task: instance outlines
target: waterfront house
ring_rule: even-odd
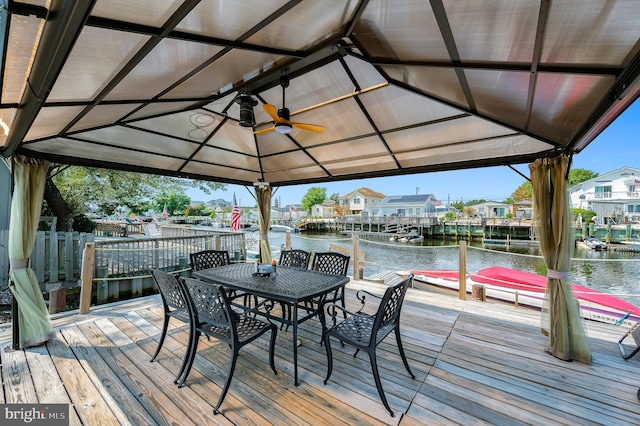
[[[336,204],[334,200],[327,199],[321,204],[317,204],[312,207],[312,218],[320,218],[327,219],[335,217],[337,213],[336,210]]]
[[[368,210],[368,214],[375,217],[425,217],[435,215],[437,206],[441,206],[441,202],[435,198],[434,194],[419,194],[415,195],[395,195],[385,197],[372,208]]]
[[[287,205],[283,207],[272,207],[272,218],[276,218],[287,221],[292,220],[299,220],[306,216],[306,212],[302,205],[299,204]]]
[[[372,208],[379,202],[385,198],[384,194],[372,190],[368,188],[363,187],[340,197],[340,202],[342,209],[346,211],[347,214],[358,214],[364,210]]]
[[[491,201],[487,201],[487,202],[475,204],[475,205],[466,206],[465,209],[469,208],[474,209],[474,216],[485,218],[505,218],[507,214],[512,213],[512,206],[509,204]]]
[[[623,167],[580,183],[569,189],[572,207],[594,211],[597,215],[597,223],[603,224],[613,218],[618,223],[640,222],[640,169],[631,167]]]

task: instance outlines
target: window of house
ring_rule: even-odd
[[[598,198],[611,198],[612,194],[612,186],[610,185],[603,185],[601,186],[596,186],[595,189],[595,197]]]
[[[359,198],[354,198],[353,201],[354,204],[359,204],[361,203],[361,199]]]

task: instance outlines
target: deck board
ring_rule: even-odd
[[[215,340],[200,339],[194,366],[183,389],[172,384],[184,354],[188,336],[188,327],[172,319],[163,348],[155,362],[149,362],[160,337],[163,315],[158,295],[94,308],[86,316],[70,313],[52,316],[57,338],[45,345],[25,350],[9,350],[10,331],[0,332],[0,354],[3,391],[0,402],[34,402],[70,403],[71,425],[115,424],[132,425],[169,424],[267,425],[272,424],[321,425],[419,425],[483,424],[502,425],[537,424],[640,424],[640,407],[636,395],[640,381],[640,356],[626,361],[620,357],[616,343],[626,329],[606,324],[584,321],[593,355],[593,365],[561,361],[545,353],[546,339],[540,332],[540,312],[493,302],[463,301],[449,295],[410,289],[403,308],[402,337],[408,361],[416,379],[411,379],[401,362],[393,335],[378,346],[379,367],[384,389],[396,417],[391,418],[379,400],[366,353],[353,358],[353,350],[332,340],[334,372],[326,386],[323,382],[327,371],[326,351],[319,345],[320,329],[315,319],[301,325],[299,334],[304,344],[298,349],[300,387],[294,387],[291,332],[279,329],[276,347],[276,376],[268,365],[268,336],[264,336],[241,350],[231,387],[218,415],[212,413],[226,375],[231,349]],[[355,290],[362,288],[381,293],[384,285],[356,280],[347,286],[348,309],[358,309]]]

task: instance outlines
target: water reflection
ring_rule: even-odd
[[[571,264],[570,277],[572,282],[613,294],[640,306],[640,254],[625,252],[576,249]],[[360,238],[360,250],[365,253],[365,261],[364,274],[368,276],[381,270],[407,270],[420,268],[433,269],[458,269],[459,251],[455,240],[425,240],[422,246],[387,241],[379,239],[368,239]],[[512,248],[507,251],[503,249],[484,249],[480,241],[468,242],[467,259],[467,271],[474,271],[494,265],[502,266],[545,275],[546,269],[544,262],[536,247]],[[291,235],[292,247],[311,251],[326,251],[331,243],[352,249],[352,239],[339,234],[321,234],[303,233]],[[278,252],[285,241],[285,235],[281,233],[273,233],[268,236],[274,252]]]

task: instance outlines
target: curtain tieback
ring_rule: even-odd
[[[266,241],[267,239],[267,234],[259,234],[259,240],[262,241]]]
[[[547,269],[547,278],[554,279],[567,280],[568,278],[568,272],[564,272],[556,271],[551,269]]]
[[[18,260],[10,260],[10,269],[23,269],[28,268],[29,260],[30,259],[20,259]]]

